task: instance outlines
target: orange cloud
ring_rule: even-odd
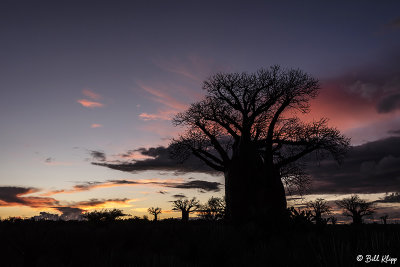
[[[48,207],[48,206],[57,204],[59,202],[53,198],[46,197],[42,197],[26,196],[27,195],[38,192],[38,189],[33,188],[15,187],[0,187],[0,206],[28,206],[34,208]]]
[[[78,102],[78,103],[85,107],[90,108],[102,107],[105,105],[99,102],[96,102],[85,99],[80,99],[76,101]]]
[[[56,194],[67,193],[67,194],[71,193],[75,193],[85,191],[87,191],[98,188],[104,188],[124,186],[137,186],[144,185],[152,187],[166,186],[171,185],[178,185],[184,182],[184,178],[175,178],[173,179],[167,179],[163,180],[155,179],[131,180],[114,180],[103,182],[90,182],[82,184],[75,185],[72,189],[67,190],[61,189],[63,190],[57,190],[51,191],[41,194],[41,196],[51,196]]]
[[[102,96],[88,89],[84,89],[82,92],[84,95],[94,100],[98,100],[102,99]]]
[[[82,201],[74,204],[72,207],[81,209],[85,210],[96,209],[104,209],[117,208],[128,207],[132,207],[132,205],[128,203],[138,201],[138,199],[129,199],[125,198],[123,199],[109,199],[105,200],[99,199],[91,199],[88,201]]]
[[[98,124],[94,123],[95,124],[91,124],[91,128],[99,128],[104,126],[102,124]]]

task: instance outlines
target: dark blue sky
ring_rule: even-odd
[[[302,69],[320,79],[322,87],[320,98],[315,102],[312,117],[326,116],[345,133],[353,139],[353,144],[361,144],[390,136],[400,128],[400,49],[400,3],[395,1],[124,1],[1,1],[0,6],[0,163],[0,186],[31,187],[39,192],[73,187],[74,183],[124,178],[135,179],[168,179],[155,172],[132,174],[118,172],[91,165],[92,151],[104,152],[109,160],[121,160],[121,154],[130,149],[168,145],[168,139],[181,131],[172,127],[170,121],[172,116],[203,96],[200,83],[216,71],[252,71],[275,64]],[[115,199],[123,197],[140,201],[137,205],[124,203],[128,212],[140,212],[150,201],[164,203],[168,200],[164,195],[155,193],[158,189],[130,189],[113,187],[72,194],[57,195],[57,201],[79,202],[90,198]],[[26,205],[4,204],[0,214],[31,214],[37,211]],[[179,179],[189,179],[189,174]],[[141,158],[140,153],[132,157]]]

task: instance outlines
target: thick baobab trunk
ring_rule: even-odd
[[[360,215],[356,213],[357,214],[353,214],[353,224],[358,225],[362,224],[362,216],[360,216]]]
[[[287,207],[287,203],[286,198],[285,189],[283,185],[279,171],[272,166],[266,169],[265,185],[266,190],[264,202],[266,203],[266,209],[265,211],[267,218],[274,219],[280,222],[284,217],[286,213]]]
[[[242,160],[232,161],[232,163],[225,173],[225,191],[227,206],[227,219],[236,222],[242,222],[260,220],[281,220],[285,214],[287,206],[284,186],[278,172],[273,170],[267,170],[258,164],[254,164],[254,161],[246,159],[240,159]]]
[[[157,214],[155,214],[154,217],[154,221],[157,221]]]
[[[182,221],[184,222],[188,222],[189,218],[189,212],[187,211],[182,211]]]

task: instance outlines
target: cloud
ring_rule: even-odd
[[[98,124],[94,123],[95,124],[91,124],[91,128],[99,128],[104,126],[102,124]]]
[[[79,208],[73,207],[60,206],[58,207],[52,207],[52,208],[57,210],[61,212],[63,216],[69,216],[77,214],[81,214],[85,211],[84,210]]]
[[[102,96],[88,89],[85,89],[82,91],[83,95],[84,95],[89,98],[94,100],[98,100],[102,99]]]
[[[383,113],[387,113],[395,110],[400,109],[400,91],[399,93],[395,93],[386,95],[382,97],[378,103],[377,108],[378,112]]]
[[[156,157],[143,154],[141,150],[143,148],[138,148],[140,149],[128,150],[127,152],[116,155],[124,159],[128,159],[134,161],[142,160],[147,159],[153,159]]]
[[[106,161],[106,156],[104,152],[93,150],[92,151],[91,149],[90,154],[94,160],[101,161]]]
[[[389,130],[388,133],[394,135],[400,135],[400,129],[398,130]]]
[[[147,121],[154,120],[171,120],[173,117],[177,112],[176,110],[160,110],[156,113],[152,113],[152,114],[147,113],[143,113],[139,114],[139,117],[143,120]]]
[[[211,182],[200,180],[195,180],[184,183],[173,185],[168,186],[171,187],[185,189],[201,189],[206,191],[210,191],[219,192],[220,190],[220,186],[221,184],[217,182]]]
[[[44,162],[46,165],[55,166],[66,166],[73,165],[73,163],[71,162],[66,162],[56,161],[56,159],[51,157],[49,157],[45,159]]]
[[[366,66],[350,74],[345,75],[338,80],[343,89],[347,90],[353,97],[359,97],[374,105],[378,113],[389,113],[394,111],[400,109],[400,53],[397,51],[387,55],[374,65]]]
[[[138,181],[130,180],[109,180],[108,183],[114,185],[153,185],[157,186],[174,188],[187,189],[198,189],[206,191],[210,191],[219,192],[220,190],[221,183],[217,182],[212,182],[200,180],[184,181],[171,179],[169,180],[136,180]]]
[[[212,59],[207,58],[193,54],[184,57],[176,58],[163,59],[159,59],[153,60],[154,64],[161,69],[170,73],[178,75],[180,79],[183,77],[187,79],[195,85],[199,85],[203,80],[203,79],[211,74],[221,70],[225,68],[224,66],[218,64]]]
[[[87,182],[75,185],[72,189],[66,189],[50,191],[45,193],[41,194],[41,196],[51,196],[56,194],[67,193],[73,193],[92,190],[98,188],[104,188],[124,186],[144,186],[165,187],[169,188],[190,189],[196,189],[203,190],[200,192],[219,192],[222,184],[217,182],[211,182],[199,180],[192,180],[188,182],[184,181],[181,177],[176,179],[163,179],[165,180],[157,179],[135,180],[109,180],[102,182],[97,181]],[[159,193],[163,194],[167,193],[164,189],[158,192]]]
[[[97,102],[85,99],[80,99],[76,101],[84,107],[91,108],[103,107],[105,105],[99,102]]]
[[[187,197],[183,194],[176,194],[171,197],[178,198],[185,198]]]
[[[62,205],[50,207],[51,208],[59,211],[65,216],[69,217],[79,215],[88,210],[93,209],[113,208],[118,207],[132,207],[129,203],[135,201],[135,199],[121,198],[107,199],[100,199],[94,198],[89,200],[69,203],[66,205]]]
[[[373,193],[396,192],[400,191],[400,145],[400,137],[392,137],[366,143],[361,145],[352,147],[346,157],[343,164],[339,166],[332,160],[323,160],[318,167],[316,162],[311,159],[305,159],[307,166],[307,170],[312,177],[312,186],[308,194],[335,193],[339,194],[342,193],[348,194],[353,193]],[[206,166],[202,165],[201,161],[193,156],[188,160],[182,164],[180,164],[170,158],[168,148],[160,146],[151,148],[141,148],[133,150],[143,155],[153,157],[145,160],[131,162],[109,163],[111,162],[93,163],[93,164],[106,167],[117,170],[129,172],[135,172],[151,170],[162,171],[170,171],[178,173],[182,173],[193,172],[211,174],[219,174]],[[203,181],[192,181],[174,185],[175,188],[196,188],[202,190]],[[205,186],[207,191],[211,191],[220,184],[213,185],[208,182]],[[162,186],[169,187],[165,182]]]
[[[373,64],[363,65],[341,74],[335,77],[325,78],[321,80],[321,88],[319,96],[315,99],[311,101],[311,112],[306,115],[300,115],[300,118],[311,121],[316,118],[321,117],[326,117],[330,119],[329,124],[338,127],[341,131],[348,132],[354,137],[352,141],[355,144],[359,144],[368,140],[375,140],[379,138],[387,137],[387,131],[394,128],[394,126],[398,124],[400,108],[400,52],[396,51],[389,51],[384,55],[377,59]]]
[[[86,208],[92,208],[106,206],[111,203],[112,204],[124,204],[133,200],[126,198],[106,199],[100,199],[94,198],[87,201],[81,201],[74,204],[75,207]]]
[[[173,171],[178,174],[182,173],[195,172],[206,173],[215,175],[216,174],[220,174],[193,156],[188,159],[185,162],[181,163],[175,160],[170,157],[170,148],[159,146],[160,147],[147,148],[140,148],[136,150],[130,150],[138,153],[141,155],[151,157],[143,160],[127,161],[121,161],[117,163],[111,162],[106,162],[102,163],[94,162],[92,164],[106,167],[117,170],[129,172],[134,172],[151,170],[162,171]]]
[[[102,96],[88,89],[84,89],[82,92],[82,94],[89,98],[91,100],[85,99],[81,99],[77,100],[77,103],[81,104],[83,107],[92,108],[97,108],[102,107],[105,105],[102,103],[97,101],[103,98],[102,97]]]
[[[52,198],[46,197],[40,197],[24,196],[26,195],[38,192],[39,190],[34,188],[28,187],[0,187],[0,206],[17,206],[19,205],[24,206],[28,206],[34,208],[46,207],[58,204],[58,201]]]
[[[393,29],[400,29],[400,18],[398,18],[391,21],[391,22],[387,24],[387,27]]]
[[[308,170],[313,178],[313,182],[312,187],[309,193],[319,194],[326,193],[334,193],[338,194],[343,193],[373,193],[396,192],[400,192],[400,149],[400,137],[390,137],[358,146],[352,147],[341,166],[330,160],[326,160],[321,162],[320,166],[316,166],[312,162],[308,162]]]
[[[400,193],[398,192],[394,192],[396,193],[387,194],[382,198],[374,202],[381,203],[400,203]]]
[[[164,194],[167,194],[168,192],[164,190],[161,190],[156,193]]]
[[[138,116],[144,120],[171,120],[173,116],[177,113],[186,109],[188,105],[171,96],[171,95],[165,92],[165,90],[156,89],[142,83],[138,82],[138,84],[141,88],[152,96],[151,99],[156,102],[161,104],[165,107],[158,109],[157,113],[149,113],[143,112]]]

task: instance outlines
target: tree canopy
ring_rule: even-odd
[[[194,197],[191,199],[180,199],[173,201],[173,210],[180,211],[181,211],[182,215],[182,221],[187,222],[189,219],[189,214],[195,212],[199,210],[201,206],[199,201]]]
[[[228,217],[238,217],[246,205],[254,211],[247,209],[247,212],[256,213],[254,205],[261,203],[266,207],[263,213],[270,212],[276,208],[282,212],[286,207],[285,191],[283,184],[303,189],[308,182],[308,178],[298,160],[313,152],[320,159],[329,155],[340,162],[349,147],[349,139],[344,136],[336,128],[328,127],[326,117],[312,122],[302,122],[297,115],[310,112],[310,100],[316,97],[320,88],[317,80],[304,72],[294,69],[284,70],[277,65],[267,69],[261,69],[254,73],[217,73],[202,84],[206,94],[205,99],[192,104],[185,112],[177,114],[173,121],[174,125],[186,126],[186,131],[172,142],[173,155],[183,161],[193,154],[215,170],[224,172]],[[248,193],[242,194],[246,191],[253,191],[253,198]]]
[[[336,203],[339,207],[343,209],[343,215],[345,216],[352,217],[353,221],[353,224],[361,224],[362,222],[362,217],[373,214],[374,213],[376,208],[375,207],[374,203],[361,199],[358,195],[352,195],[351,197],[347,198],[345,198],[336,202]]]

